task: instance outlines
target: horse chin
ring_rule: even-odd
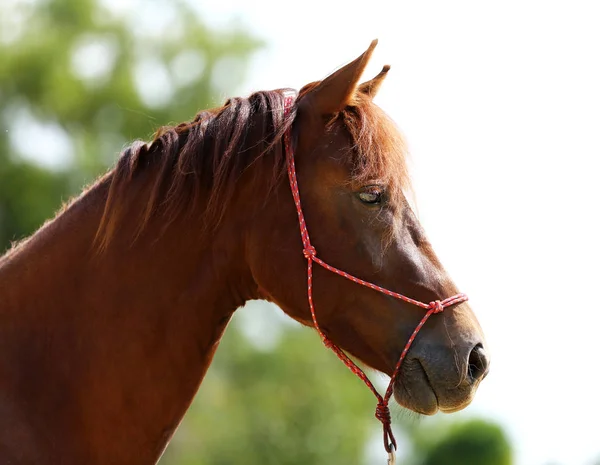
[[[401,375],[396,382],[394,386],[394,397],[397,403],[402,406],[417,413],[425,415],[434,415],[440,409],[438,398],[429,380],[425,371],[421,365],[417,360],[406,360]]]
[[[446,414],[449,414],[457,412],[462,410],[468,405],[459,405],[461,406],[451,407],[447,407],[449,408],[444,407],[440,407],[440,411]]]

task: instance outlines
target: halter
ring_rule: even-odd
[[[397,443],[392,431],[390,411],[388,404],[393,392],[395,382],[399,374],[401,365],[418,333],[432,314],[440,313],[447,307],[467,301],[468,297],[464,294],[460,293],[445,299],[433,301],[427,304],[389,290],[351,275],[328,264],[318,257],[315,247],[311,244],[301,204],[291,141],[291,125],[284,135],[284,143],[289,181],[298,216],[304,256],[307,260],[307,277],[308,301],[313,323],[324,345],[332,350],[345,365],[356,375],[361,379],[377,398],[375,417],[383,424],[383,436],[385,449],[388,454],[388,465],[395,464],[395,452],[397,448]],[[329,271],[344,277],[356,283],[422,308],[427,311],[409,338],[396,365],[385,393],[383,397],[379,394],[362,369],[355,364],[349,357],[322,332],[317,320],[312,294],[313,282],[312,270],[314,262]],[[287,92],[284,95],[284,117],[289,114],[295,99],[295,95]]]

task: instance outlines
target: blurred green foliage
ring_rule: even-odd
[[[0,10],[0,252],[9,247],[11,241],[30,235],[68,198],[112,164],[122,147],[136,138],[148,139],[159,126],[191,119],[199,109],[219,105],[242,79],[252,53],[261,43],[239,27],[221,31],[210,30],[187,1],[140,0],[134,9],[120,9],[120,2],[104,0],[2,0]],[[381,429],[372,415],[375,403],[369,391],[328,351],[324,350],[316,334],[304,328],[268,320],[269,335],[282,330],[280,341],[268,350],[258,347],[242,332],[243,316],[237,315],[229,327],[200,391],[160,464],[348,464],[371,463],[366,454],[368,440]],[[510,449],[501,430],[492,424],[466,423],[426,437],[442,438],[437,442],[424,441],[419,430],[404,425],[403,431],[414,452],[413,463],[420,465],[454,464],[505,465],[510,463]],[[63,138],[58,146],[46,138]],[[239,313],[256,311],[245,307]],[[60,163],[51,162],[53,157],[64,161]],[[32,147],[39,150],[32,159]]]
[[[509,465],[513,464],[512,449],[508,438],[500,426],[492,422],[480,419],[471,419],[466,421],[441,422],[437,425],[415,431],[412,437],[414,446],[412,464],[417,465]]]
[[[210,30],[184,0],[139,2],[138,10],[116,14],[100,0],[3,0],[0,4],[0,184],[0,250],[5,249],[8,241],[21,238],[43,222],[62,200],[80,190],[83,183],[91,180],[113,163],[123,146],[137,138],[148,139],[159,126],[191,119],[199,109],[222,104],[216,97],[240,82],[243,78],[250,56],[261,45],[259,41],[240,29]],[[25,146],[41,135],[33,130],[40,125],[68,135],[68,143],[59,156],[73,159],[67,175],[40,170],[20,156]],[[34,141],[40,148],[39,158],[45,157],[43,141]],[[19,195],[9,195],[11,186],[18,186]]]

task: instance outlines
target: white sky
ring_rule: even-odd
[[[236,16],[267,40],[268,48],[256,58],[252,75],[238,91],[243,95],[255,90],[302,85],[321,78],[364,51],[373,37],[380,40],[366,77],[376,74],[385,62],[393,66],[377,101],[400,125],[411,147],[420,217],[441,258],[463,291],[467,292],[485,330],[493,353],[492,370],[466,414],[486,414],[503,422],[517,447],[517,465],[589,465],[600,456],[600,405],[598,399],[599,280],[600,126],[600,2],[534,0],[474,1],[381,1],[355,2],[238,0],[198,3],[210,25],[217,28]]]
[[[381,40],[365,77],[374,76],[385,62],[393,66],[377,100],[402,128],[410,147],[420,216],[434,246],[461,289],[468,293],[493,350],[492,371],[464,415],[485,414],[503,422],[517,447],[517,465],[591,465],[600,455],[600,407],[598,396],[599,283],[600,123],[600,2],[539,0],[469,1],[351,1],[191,0],[213,28],[225,27],[235,16],[266,40],[267,48],[256,57],[250,78],[237,91],[242,94],[261,89],[296,87],[322,77],[363,52],[373,38]],[[105,1],[116,6],[136,1]]]

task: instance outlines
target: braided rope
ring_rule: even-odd
[[[356,375],[360,378],[376,397],[377,401],[375,416],[383,425],[383,434],[384,446],[390,457],[388,463],[394,463],[394,452],[397,448],[397,443],[392,431],[390,410],[388,405],[393,392],[395,382],[399,374],[402,363],[417,335],[431,315],[443,312],[447,307],[467,301],[468,297],[464,294],[460,293],[445,299],[433,301],[427,304],[363,280],[336,268],[326,263],[318,257],[315,247],[311,244],[301,204],[291,140],[291,128],[286,131],[284,138],[284,144],[286,155],[289,182],[297,211],[303,248],[303,254],[307,261],[307,273],[308,301],[313,323],[324,345],[332,350],[345,365]],[[406,343],[394,370],[384,396],[381,396],[362,369],[349,358],[344,351],[331,341],[322,331],[317,320],[312,294],[313,284],[313,262],[330,271],[356,283],[427,310]],[[295,100],[295,95],[286,94],[284,98],[284,115],[288,114]]]

